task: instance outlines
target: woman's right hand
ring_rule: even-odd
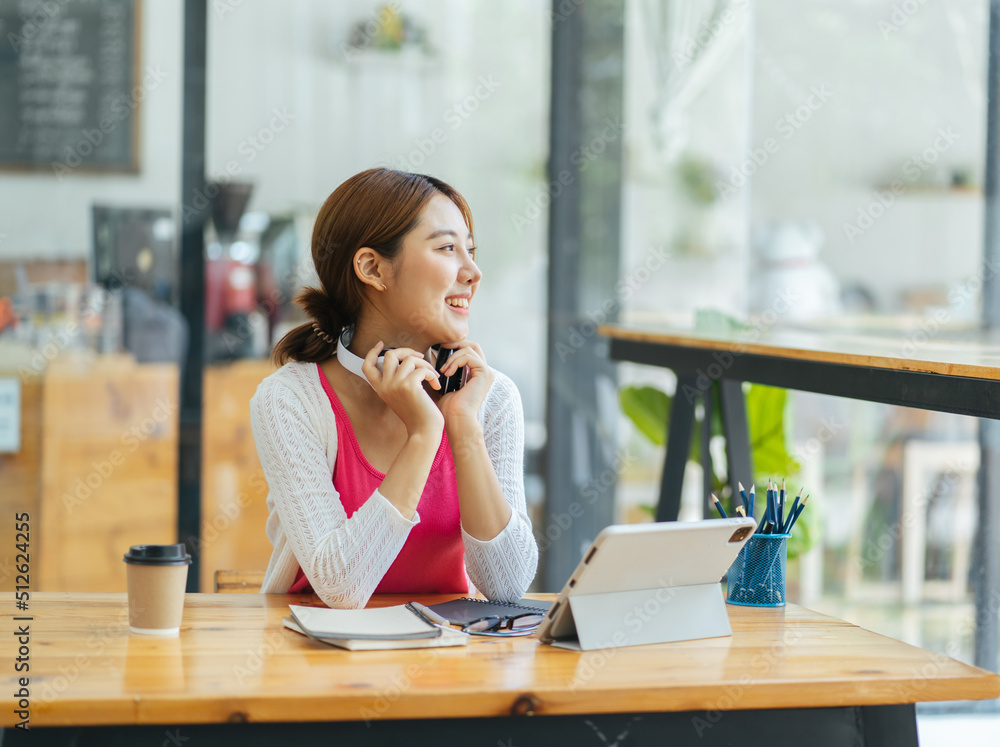
[[[368,353],[361,368],[378,395],[403,422],[409,436],[425,433],[439,438],[444,426],[444,418],[440,410],[423,388],[423,381],[428,381],[434,389],[440,389],[438,373],[422,354],[410,348],[393,348],[384,353],[381,373],[376,366],[377,359],[384,346],[380,340]]]

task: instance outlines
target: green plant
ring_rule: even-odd
[[[717,198],[717,192],[714,186],[718,178],[718,173],[709,160],[689,155],[681,159],[677,167],[677,176],[683,190],[693,202],[703,205],[711,205]]]
[[[763,494],[768,479],[785,479],[790,488],[801,468],[787,448],[785,418],[788,392],[784,389],[759,385],[749,385],[745,393],[748,433],[756,473],[752,480],[758,486],[757,515],[760,516]],[[619,390],[620,407],[641,433],[656,445],[665,445],[667,429],[673,398],[658,388],[650,386],[626,386]],[[788,545],[788,557],[793,558],[806,551],[815,543],[816,533],[808,512],[803,512]],[[729,488],[729,478],[717,460],[713,460],[712,487],[731,515],[735,515],[734,499]],[[713,399],[710,427],[712,437],[724,436],[721,417],[720,396],[717,382],[713,382],[712,389],[705,394]],[[707,425],[696,418],[691,441],[690,460],[701,463],[701,429]]]

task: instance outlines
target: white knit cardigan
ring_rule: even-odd
[[[408,521],[378,490],[348,519],[332,480],[338,444],[335,414],[322,385],[317,364],[291,362],[263,380],[250,403],[254,439],[269,488],[266,532],[273,549],[261,591],[265,593],[287,593],[300,565],[315,592],[331,608],[363,608],[403,546],[411,528],[419,522],[419,513]],[[478,415],[490,459],[512,514],[507,526],[495,537],[482,542],[461,529],[471,594],[478,588],[490,600],[515,601],[523,596],[534,576],[539,554],[526,510],[523,475],[524,426],[521,398],[512,380],[494,369],[494,380]]]

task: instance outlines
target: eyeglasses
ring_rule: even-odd
[[[528,613],[511,618],[504,618],[496,616],[488,616],[471,622],[461,628],[462,632],[471,634],[498,637],[522,636],[531,634],[540,624],[544,618],[544,614]]]

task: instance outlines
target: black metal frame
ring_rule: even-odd
[[[732,362],[716,380],[703,373],[713,366],[718,366],[717,350],[666,343],[612,338],[609,353],[612,359],[670,368],[680,376],[696,377],[699,382],[719,380],[723,382],[747,382],[881,403],[995,419],[1000,419],[1000,381],[915,371],[888,369],[795,359],[745,352],[732,354]]]
[[[183,128],[180,214],[182,223],[179,276],[179,307],[190,331],[187,355],[181,367],[178,462],[178,541],[185,543],[192,557],[187,580],[187,592],[199,591],[200,565],[201,476],[203,378],[205,361],[205,282],[204,229],[207,212],[194,213],[191,207],[196,195],[204,195],[205,183],[206,91],[207,0],[184,0],[184,67],[182,124]]]
[[[806,736],[811,747],[873,746],[917,747],[916,713],[912,704],[897,705],[761,710],[724,710],[660,713],[607,714],[567,716],[523,716],[359,722],[181,725],[57,728],[31,728],[23,742],[48,747],[127,747],[178,743],[209,744],[219,747],[266,747],[280,743],[365,745],[369,747],[386,747],[400,745],[487,744],[548,747],[553,744],[582,745],[616,744],[688,747],[736,744],[747,747],[798,747]],[[21,743],[14,729],[4,732],[3,745]]]
[[[696,405],[699,401],[703,408],[703,426],[700,431],[700,453],[703,472],[703,507],[707,516],[712,509],[710,496],[713,488],[713,460],[710,449],[712,413],[714,408],[713,389],[717,383],[724,432],[726,436],[726,454],[730,485],[733,495],[737,494],[739,477],[753,474],[751,464],[752,456],[741,382],[729,380],[713,381],[713,388],[700,389],[696,376],[683,375],[678,378],[677,392],[698,391],[698,395],[691,397],[675,397],[671,410],[671,418],[668,426],[667,443],[680,445],[675,449],[671,448],[661,476],[661,489],[655,517],[657,521],[676,520],[680,511],[681,490],[694,422]]]

